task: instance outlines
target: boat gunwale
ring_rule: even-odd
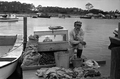
[[[21,57],[17,58],[16,58],[12,61],[2,66],[0,66],[0,69],[7,66],[12,64],[16,62],[17,62],[17,60]]]

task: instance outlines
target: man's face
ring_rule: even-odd
[[[80,24],[75,24],[75,29],[80,29],[82,25]]]

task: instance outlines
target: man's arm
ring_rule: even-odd
[[[83,42],[84,38],[84,32],[81,28],[80,32],[80,36],[79,34],[78,40],[81,42]]]

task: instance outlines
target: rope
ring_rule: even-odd
[[[8,51],[11,52],[20,47],[23,43],[23,41],[19,46],[15,46],[17,47],[11,50]],[[14,45],[13,47],[15,47]]]

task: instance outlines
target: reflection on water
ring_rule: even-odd
[[[113,31],[117,26],[118,28],[118,24],[119,20],[112,20],[102,19],[104,20],[98,19],[97,20],[91,19],[93,20],[84,20],[85,28],[85,32],[86,34],[85,39],[87,42],[87,47],[84,51],[90,58],[90,56],[93,57],[100,58],[102,59],[108,57],[106,56],[110,56],[110,50],[108,49],[109,43],[110,45],[109,36],[113,36]]]

